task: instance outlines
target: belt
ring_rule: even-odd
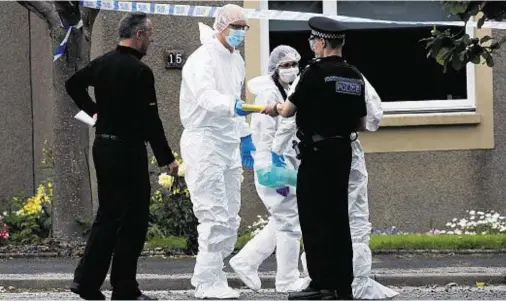
[[[108,134],[96,134],[95,137],[98,138],[102,138],[106,139],[120,141],[124,141],[117,136]]]
[[[340,135],[325,137],[322,136],[318,134],[316,134],[312,136],[312,139],[314,143],[330,139],[345,139],[345,137]]]
[[[147,142],[143,140],[137,139],[125,139],[121,137],[115,135],[107,134],[96,134],[95,137],[97,138],[101,138],[116,141],[123,142],[136,143],[140,143],[147,144]]]

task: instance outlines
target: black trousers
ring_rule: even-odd
[[[332,139],[319,142],[317,151],[310,150],[304,151],[298,172],[297,189],[297,198],[299,215],[309,275],[312,280],[311,288],[320,290],[324,289],[337,290],[339,296],[352,296],[353,267],[352,263],[353,257],[352,243],[349,223],[348,202],[348,186],[352,155],[351,145],[349,141],[342,139]]]
[[[105,280],[112,259],[111,275],[110,280],[113,288],[113,292],[127,297],[136,298],[140,293],[136,279],[138,259],[144,246],[148,227],[150,196],[150,186],[146,145],[141,141],[133,143],[129,143],[97,137],[94,142],[93,149],[93,158],[95,164],[98,188],[99,206],[84,253],[75,271],[74,282],[78,283],[80,291],[98,291]]]

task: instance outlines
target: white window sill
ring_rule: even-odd
[[[380,123],[380,129],[383,127],[401,127],[424,126],[453,125],[476,125],[481,123],[482,118],[482,114],[474,112],[459,112],[457,113],[437,113],[415,114],[397,114],[391,115],[385,114]]]

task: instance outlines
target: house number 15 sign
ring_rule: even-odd
[[[183,66],[185,62],[184,50],[169,50],[167,51],[166,52],[166,69],[182,69]]]

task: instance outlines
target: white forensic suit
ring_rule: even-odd
[[[238,50],[231,52],[216,38],[212,29],[199,22],[202,45],[189,56],[182,70],[182,80],[180,92],[180,118],[184,128],[180,142],[182,159],[185,165],[185,180],[190,193],[194,213],[199,222],[198,229],[199,250],[191,283],[196,289],[195,298],[239,298],[239,293],[228,286],[226,275],[223,270],[224,264],[223,259],[231,254],[235,247],[240,218],[242,165],[240,151],[240,138],[252,134],[245,118],[237,116],[234,109],[235,98],[240,98],[245,75],[245,63]]]
[[[349,214],[351,235],[353,244],[353,257],[354,279],[352,286],[354,299],[389,299],[399,294],[391,289],[382,285],[370,278],[372,263],[372,254],[369,245],[369,241],[371,230],[371,224],[369,221],[369,211],[367,186],[368,182],[368,174],[366,169],[364,153],[359,139],[352,142],[352,159],[349,183]],[[383,111],[381,107],[381,100],[375,89],[364,76],[367,113],[366,131],[376,131],[383,116]],[[307,267],[304,252],[301,257],[305,272],[307,273]]]
[[[301,279],[298,265],[299,261],[301,232],[298,216],[296,193],[295,187],[289,186],[289,192],[286,197],[277,193],[276,189],[264,186],[258,183],[256,170],[272,165],[271,151],[284,156],[287,169],[298,169],[300,162],[297,158],[294,150],[285,144],[295,139],[295,117],[285,118],[279,116],[274,118],[263,114],[253,114],[251,118],[251,127],[253,134],[253,139],[256,149],[254,156],[255,184],[257,192],[270,214],[269,220],[266,226],[243,247],[239,253],[230,260],[230,265],[248,287],[254,290],[261,289],[261,282],[258,276],[258,268],[262,262],[276,251],[277,270],[275,282],[276,292],[288,292],[299,291],[309,286],[309,278]],[[262,105],[271,105],[277,102],[281,103],[285,100],[270,75],[265,75],[254,78],[248,82],[248,88],[251,93],[256,95],[255,104]]]

